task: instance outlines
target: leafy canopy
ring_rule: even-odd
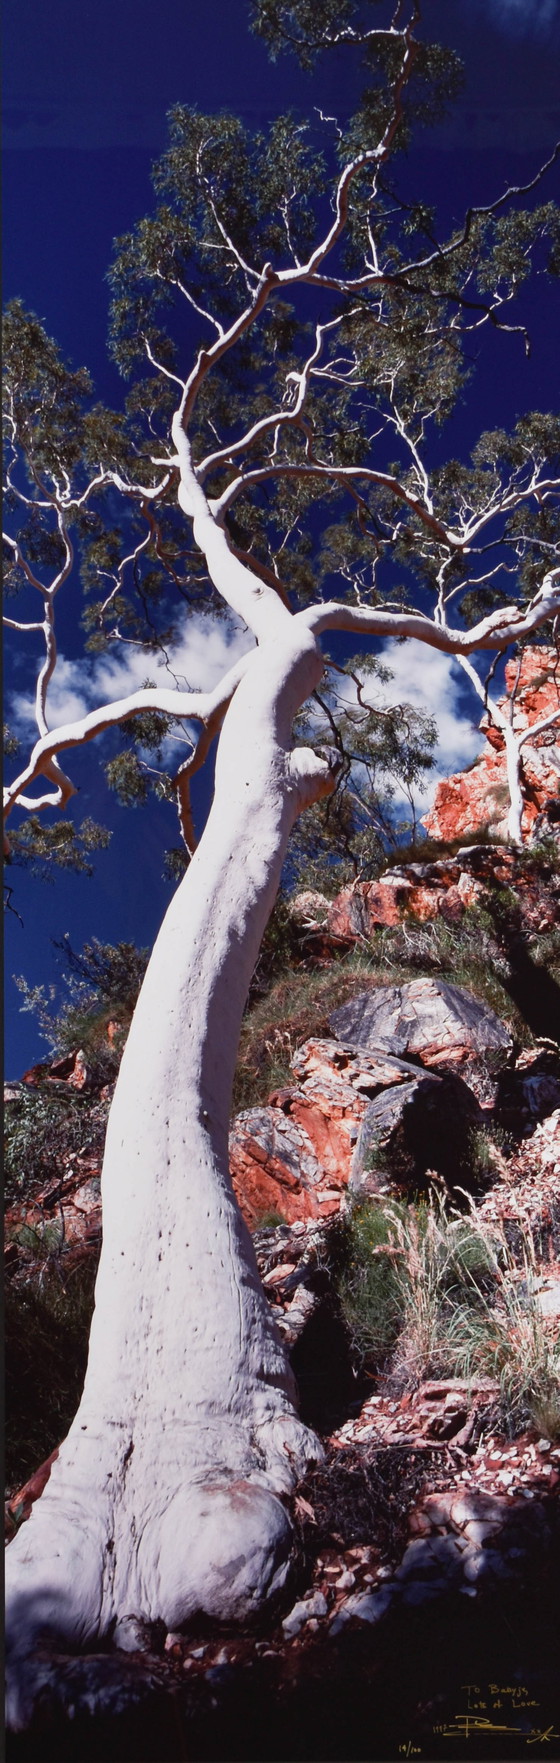
[[[413,606],[443,632],[465,632],[505,603],[530,610],[557,564],[560,433],[556,416],[532,411],[508,434],[498,429],[479,436],[470,459],[443,458],[440,432],[475,384],[478,334],[490,328],[508,363],[529,345],[521,303],[527,276],[559,274],[560,222],[544,184],[554,158],[533,180],[467,212],[462,224],[442,236],[429,190],[411,197],[406,155],[416,133],[441,117],[460,88],[461,70],[452,52],[424,40],[418,0],[393,10],[383,1],[254,0],[251,22],[275,56],[288,50],[319,75],[324,55],[358,57],[357,108],[349,120],[287,113],[256,132],[227,111],[212,117],[177,103],[170,113],[169,146],[154,170],[155,207],[116,246],[112,268],[111,349],[128,385],[122,413],[95,403],[88,374],[68,366],[36,317],[12,301],[5,319],[6,586],[16,605],[12,629],[42,634],[45,650],[37,685],[37,732],[48,731],[48,692],[56,665],[55,596],[79,574],[85,597],[86,645],[94,652],[134,648],[165,657],[189,613],[226,611],[176,494],[182,469],[173,418],[187,440],[195,481],[233,553],[294,611],[328,595],[360,612],[382,611],[396,617]],[[431,729],[397,717],[367,731],[376,784],[356,805],[356,779],[365,775],[362,751],[340,778],[339,825],[373,841],[394,819],[377,786],[396,769],[410,793],[431,751]],[[146,701],[124,719],[123,746],[106,757],[106,778],[124,804],[169,796],[186,766],[170,764],[168,716]],[[65,807],[75,788],[51,753],[38,770],[53,787],[36,801],[13,787],[8,805],[33,810],[19,833],[19,854],[56,848],[50,826],[37,832],[37,814],[49,806]],[[207,737],[194,755],[192,729],[177,717],[174,736],[191,771],[211,744]],[[344,748],[349,707],[333,703],[329,712]],[[29,617],[28,607],[39,594],[42,617]],[[73,850],[69,833],[58,840],[58,852]]]

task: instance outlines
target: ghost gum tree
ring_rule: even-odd
[[[171,728],[182,739],[184,756],[173,781],[189,862],[156,941],[131,1028],[111,1111],[103,1174],[104,1237],[83,1399],[45,1490],[7,1556],[13,1724],[25,1723],[33,1700],[33,1648],[45,1632],[85,1646],[133,1616],[180,1627],[198,1610],[228,1620],[254,1613],[285,1586],[293,1551],[288,1498],[319,1443],[298,1418],[293,1380],[260,1287],[251,1242],[234,1201],[228,1173],[228,1115],[240,1020],[296,816],[336,788],[340,753],[293,743],[293,721],[322,682],[331,633],[414,639],[463,660],[555,631],[560,602],[558,539],[559,424],[541,413],[480,438],[469,463],[434,464],[433,438],[468,385],[479,332],[492,326],[503,350],[522,350],[525,328],[511,310],[531,267],[558,269],[557,213],[535,180],[469,212],[453,235],[440,240],[431,208],[399,195],[398,170],[415,129],[441,115],[460,82],[454,55],[422,41],[419,4],[376,9],[347,0],[256,0],[253,22],[274,53],[289,47],[307,64],[332,47],[362,54],[364,91],[356,113],[344,127],[319,113],[308,127],[288,115],[254,137],[232,116],[206,117],[177,105],[170,115],[170,148],[154,171],[158,207],[116,246],[111,348],[132,385],[123,416],[94,405],[87,374],[70,372],[35,318],[14,302],[6,319],[7,585],[39,609],[7,621],[45,644],[36,687],[37,742],[6,793],[6,810],[27,816],[15,837],[33,849],[45,807],[64,809],[73,792],[71,752],[123,723],[131,740],[111,774],[123,798],[146,786],[142,754]],[[79,565],[88,592],[89,645],[166,641],[177,606],[238,615],[254,645],[210,693],[145,688],[63,727],[49,728],[49,689],[57,664],[55,605]],[[189,781],[219,734],[213,800],[200,844],[194,849]]]

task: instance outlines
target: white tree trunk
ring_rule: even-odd
[[[305,749],[290,753],[292,716],[321,678],[322,661],[313,636],[288,619],[274,642],[257,651],[228,711],[218,754],[214,802],[200,847],[166,914],[147,972],[124,1055],[109,1122],[102,1183],[104,1234],[86,1380],[80,1408],[41,1498],[7,1553],[8,1621],[14,1671],[11,1722],[24,1722],[30,1653],[41,1631],[62,1635],[69,1644],[87,1644],[127,1616],[161,1620],[174,1629],[199,1610],[220,1618],[244,1617],[276,1594],[285,1582],[292,1552],[292,1529],[283,1500],[320,1446],[297,1418],[293,1379],[260,1286],[252,1244],[234,1199],[228,1171],[229,1106],[242,1012],[260,941],[276,893],[289,831],[302,806],[333,787],[329,765]]]
[[[506,771],[510,801],[508,817],[508,835],[513,844],[521,847],[523,843],[522,822],[524,803],[522,780],[522,762],[519,738],[508,723],[504,722],[503,732],[505,741]]]

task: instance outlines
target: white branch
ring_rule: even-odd
[[[291,371],[286,379],[297,387],[295,402],[289,410],[282,408],[259,420],[237,441],[222,447],[206,457],[196,468],[197,480],[202,483],[208,472],[218,464],[232,460],[248,448],[267,431],[282,426],[297,424],[306,398],[310,378],[322,353],[325,336],[330,330],[338,328],[342,322],[342,317],[338,317],[322,325],[317,324],[315,345],[301,372]],[[220,504],[212,503],[212,511],[216,512]]]
[[[42,621],[30,622],[21,622],[3,615],[3,625],[8,628],[21,632],[30,631],[43,631],[44,626]]]
[[[97,708],[78,721],[60,727],[44,735],[36,744],[26,767],[6,790],[4,795],[5,813],[9,812],[16,803],[22,805],[22,792],[41,774],[49,774],[49,770],[58,750],[82,747],[93,738],[126,719],[150,710],[178,718],[192,718],[205,723],[213,717],[222,704],[228,703],[252,661],[253,651],[239,659],[212,691],[206,693],[192,692],[175,692],[167,689],[149,688],[141,689],[125,698]]]
[[[536,737],[560,720],[560,706],[555,711],[537,723],[530,725],[528,729],[518,736],[518,742],[520,749],[529,740],[534,741]]]
[[[192,462],[190,444],[184,430],[180,409],[173,418],[172,433],[180,465],[179,504],[193,523],[193,535],[204,555],[211,580],[226,603],[244,620],[258,640],[268,640],[290,615],[275,590],[259,578],[235,557],[229,545],[227,536],[210,508]]]
[[[478,650],[500,650],[536,629],[545,621],[560,612],[560,568],[548,573],[537,595],[525,610],[512,606],[501,607],[466,631],[439,626],[420,613],[390,613],[382,610],[348,606],[334,602],[328,602],[304,610],[295,616],[317,635],[328,629],[360,631],[378,635],[397,635],[416,638],[445,653],[467,656]],[[558,586],[554,585],[554,577],[559,578]]]
[[[24,557],[16,540],[8,534],[4,532],[3,537],[4,541],[13,551],[15,564],[20,567],[31,585],[45,598],[47,598],[49,591],[41,581],[37,578]]]

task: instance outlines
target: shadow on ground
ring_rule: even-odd
[[[47,1694],[33,1731],[10,1740],[7,1763],[136,1763],[278,1763],[392,1762],[405,1754],[443,1763],[456,1756],[477,1763],[515,1763],[522,1758],[558,1757],[560,1753],[560,1688],[557,1671],[558,1601],[550,1587],[527,1599],[508,1596],[485,1600],[483,1605],[461,1597],[397,1615],[375,1630],[362,1625],[331,1640],[313,1636],[296,1650],[214,1669],[208,1678],[160,1683],[144,1662],[108,1655],[61,1661],[58,1694],[64,1696],[65,1712]],[[117,1680],[122,1692],[123,1670],[139,1699],[123,1714],[114,1714]],[[86,1702],[95,1688],[100,1709],[88,1715]]]

